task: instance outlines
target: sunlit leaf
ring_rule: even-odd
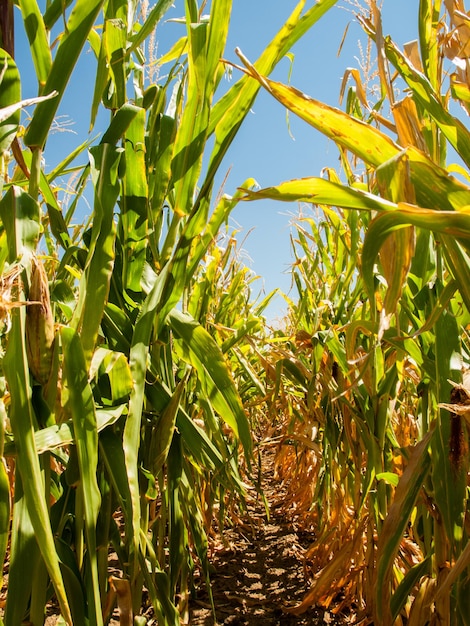
[[[49,37],[44,22],[42,14],[36,0],[20,0],[19,4],[31,48],[32,56],[39,85],[39,91],[41,96],[52,65],[52,58],[49,43]]]
[[[78,0],[75,4],[68,20],[66,31],[60,42],[42,93],[48,94],[56,91],[59,96],[49,101],[40,103],[36,109],[25,136],[25,143],[32,147],[43,147],[55,114],[62,98],[72,72],[75,66],[90,31],[103,3],[103,0]]]
[[[176,336],[181,342],[182,353],[197,370],[202,384],[206,391],[208,398],[224,420],[228,423],[240,440],[243,446],[248,460],[251,456],[251,436],[248,422],[239,397],[220,350],[208,333],[194,320],[174,309],[169,316],[169,322]]]

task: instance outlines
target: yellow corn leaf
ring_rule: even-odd
[[[462,81],[461,72],[459,73],[455,73],[451,75],[451,93],[453,98],[460,101],[463,107],[464,106],[468,113],[470,113],[470,89],[467,83]]]
[[[384,242],[380,250],[380,259],[384,276],[388,285],[385,297],[383,312],[379,334],[388,328],[389,318],[395,311],[401,295],[415,251],[415,231],[413,227],[408,227],[391,232]],[[409,159],[407,153],[403,152],[395,158],[379,167],[376,172],[377,183],[382,196],[394,202],[406,201],[410,203],[415,203],[415,191],[410,179]],[[399,121],[409,117],[403,114],[406,110],[410,111],[417,110],[410,99],[411,105],[407,107],[403,102],[398,105],[396,118],[397,126],[402,125],[401,131],[403,140],[408,143],[414,143],[410,129]]]
[[[368,110],[370,109],[367,99],[364,87],[362,83],[360,73],[357,68],[347,68],[343,76],[339,99],[340,103],[342,102],[347,84],[350,77],[352,77],[355,83],[356,87],[356,94],[359,100],[364,107]]]
[[[269,79],[259,73],[255,67],[246,59],[239,49],[235,50],[245,66],[247,73],[256,80],[275,98],[282,104],[309,124],[342,146],[350,150],[369,164],[376,166],[394,157],[400,149],[389,137],[368,124],[354,118],[338,109],[329,106],[308,96],[297,89]]]
[[[134,622],[133,620],[132,597],[129,580],[118,578],[114,576],[109,579],[109,581],[111,590],[116,597],[119,613],[119,622],[120,626],[132,626]]]
[[[454,29],[451,34],[450,40],[452,45],[450,45],[450,51],[453,57],[467,58],[470,57],[470,20],[465,11],[464,3],[460,0],[444,0],[444,2]]]
[[[386,315],[394,313],[402,292],[414,254],[415,248],[415,230],[412,226],[393,232],[384,242],[380,251],[380,259],[384,275],[387,281],[388,285],[384,301],[384,311]]]
[[[325,179],[312,177],[288,181],[281,183],[277,186],[254,191],[244,188],[242,190],[244,195],[239,199],[244,200],[268,199],[289,202],[301,201],[345,208],[384,211],[396,210],[398,206],[394,203],[359,189],[348,187]]]
[[[356,561],[355,556],[358,551],[363,540],[364,529],[368,518],[364,518],[356,529],[352,537],[346,540],[344,544],[339,549],[325,568],[324,567],[315,580],[312,587],[300,604],[294,607],[290,607],[283,609],[287,612],[293,615],[300,615],[306,611],[316,603],[326,594],[327,594],[335,580],[347,575],[351,567],[351,561]]]
[[[435,599],[436,589],[436,580],[431,578],[426,577],[420,581],[418,593],[415,598],[412,605],[408,622],[407,621],[408,626],[421,626],[424,624],[430,623],[431,617],[431,608]]]
[[[406,147],[411,145],[414,146],[423,152],[426,152],[426,144],[422,133],[423,125],[418,116],[417,109],[413,99],[409,96],[395,103],[392,109],[399,141],[402,146]]]
[[[382,26],[381,12],[377,6],[375,0],[371,1],[371,10],[375,31],[375,41],[377,49],[377,64],[382,90],[382,95],[387,94],[388,101],[393,106],[395,99],[392,82],[389,75],[386,60],[385,47]]]
[[[470,133],[466,126],[457,118],[453,116],[443,102],[439,92],[435,91],[430,81],[413,66],[407,58],[388,37],[385,42],[387,57],[396,68],[409,87],[415,101],[433,120],[467,166],[470,164]]]
[[[406,56],[416,69],[423,72],[422,62],[421,62],[419,46],[417,39],[412,41],[408,42],[403,45],[404,52]]]
[[[464,248],[468,248],[470,244],[470,214],[465,211],[436,211],[422,208],[406,203],[398,203],[399,209],[392,213],[383,213],[375,218],[370,224],[364,243],[362,258],[362,270],[366,287],[371,298],[375,294],[374,279],[374,266],[381,247],[389,235],[411,224],[440,234],[447,260],[458,282],[460,291],[466,303],[470,303],[470,291],[468,290],[467,267],[464,261]]]
[[[175,61],[182,56],[187,53],[187,46],[188,40],[186,36],[179,39],[172,47],[168,52],[159,58],[156,62],[159,67],[165,64],[170,62]]]

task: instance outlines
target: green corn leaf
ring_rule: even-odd
[[[206,67],[205,75],[204,79],[206,83],[205,90],[207,94],[212,94],[216,86],[216,79],[221,60],[225,47],[230,21],[227,16],[231,15],[233,0],[217,0],[212,3],[209,24],[209,30],[207,38]]]
[[[130,49],[128,50],[128,54],[138,48],[152,33],[155,29],[158,23],[167,11],[173,4],[173,0],[158,0],[150,11],[140,29],[138,29],[131,39],[132,43]]]
[[[126,101],[126,73],[125,62],[127,38],[127,28],[125,22],[121,19],[116,17],[111,19],[107,16],[104,28],[103,43],[105,47],[107,66],[113,81],[113,88],[114,90],[112,98],[113,108],[115,109],[123,106]],[[111,3],[109,7],[114,6]]]
[[[187,54],[187,36],[184,36],[174,43],[170,49],[161,57],[159,57],[158,62],[159,66],[163,66],[167,63],[176,62]]]
[[[184,521],[181,508],[180,497],[180,485],[182,474],[182,466],[183,460],[181,436],[176,430],[173,435],[167,458],[168,474],[169,541],[169,571],[170,597],[174,597],[176,593],[176,588],[186,555],[185,552],[186,543]]]
[[[247,320],[241,320],[236,326],[235,331],[232,336],[223,342],[221,349],[224,354],[227,352],[237,344],[247,335],[258,329],[260,324],[258,319],[249,319]]]
[[[153,145],[151,143],[148,148],[150,163],[150,168],[149,193],[151,197],[151,208],[153,219],[156,224],[161,220],[163,202],[169,186],[171,175],[171,160],[173,152],[173,148],[176,132],[176,123],[173,117],[166,115],[160,115],[159,120],[158,145],[154,144],[155,150],[155,156],[153,156],[152,149]],[[155,141],[156,132],[150,134],[150,142]],[[160,233],[160,229],[158,229],[154,236],[159,237]],[[159,103],[155,103],[154,107],[159,107]]]
[[[36,249],[39,236],[39,208],[37,202],[23,190],[16,186],[11,186],[0,201],[0,217],[7,234],[8,246],[8,260],[11,264],[17,261],[23,254],[27,259],[27,255]]]
[[[396,487],[397,486],[399,481],[399,477],[398,474],[391,472],[382,472],[377,474],[376,473],[376,478],[378,481],[382,480],[388,484],[392,485]]]
[[[164,626],[180,626],[181,623],[178,611],[171,599],[171,595],[169,578],[167,574],[159,568],[155,566],[153,569],[153,577],[148,570],[148,564],[142,551],[139,557],[145,585],[148,589],[153,608],[158,616],[158,621]],[[147,551],[150,555],[154,548],[149,544],[151,540],[142,532],[142,544],[147,546]]]
[[[16,462],[23,479],[24,496],[25,502],[42,556],[54,586],[63,616],[71,624],[70,610],[55,548],[49,518],[48,504],[45,499],[45,492],[39,460],[34,439],[34,425],[35,419],[31,401],[31,391],[25,344],[25,312],[16,308],[12,313],[12,325],[4,361],[4,368],[11,397],[10,422],[18,452]]]
[[[392,619],[390,601],[390,588],[389,583],[394,561],[396,556],[405,530],[414,506],[425,479],[430,470],[432,460],[427,450],[434,432],[430,431],[414,448],[409,458],[408,463],[396,489],[394,500],[389,509],[379,537],[377,557],[377,575],[375,583],[376,593],[376,621],[384,626],[392,626]]]
[[[190,254],[194,249],[194,244],[207,222],[207,212],[209,204],[206,198],[204,206],[193,212],[190,218],[186,222],[177,240],[175,249],[170,259],[164,267],[165,273],[161,272],[157,280],[161,283],[161,293],[159,309],[159,313],[155,321],[155,334],[159,337],[169,313],[179,302],[192,277],[188,267]],[[197,252],[205,253],[206,249],[200,245]],[[201,237],[198,244],[202,244]],[[179,223],[178,217],[175,223]]]
[[[176,418],[176,428],[181,434],[186,457],[195,465],[216,473],[220,482],[229,490],[235,489],[240,493],[243,489],[238,474],[234,473],[231,469],[226,446],[220,451],[203,429],[196,424],[180,405]],[[147,400],[156,412],[161,413],[167,409],[172,398],[172,394],[163,384],[156,382],[151,385],[146,385],[145,395]]]
[[[123,438],[123,446],[128,479],[130,498],[129,508],[130,514],[128,521],[130,545],[130,562],[131,580],[133,581],[137,575],[141,539],[140,532],[140,521],[141,517],[140,506],[139,471],[138,455],[140,440],[141,423],[145,389],[145,381],[150,341],[155,322],[155,318],[161,316],[162,295],[168,276],[168,264],[160,273],[145,300],[135,324],[129,358],[134,386],[129,400],[129,414],[126,421]]]
[[[68,19],[66,31],[61,40],[46,82],[43,92],[47,94],[57,90],[58,97],[50,101],[40,103],[35,111],[25,136],[26,146],[43,148],[51,125],[72,72],[95,20],[102,6],[104,0],[77,0]]]
[[[439,294],[434,305],[425,322],[412,337],[434,329],[437,321],[444,311],[449,309],[457,289],[457,281],[451,280],[446,285]],[[405,348],[410,354],[416,362],[420,362],[419,351],[416,352],[416,348],[413,349],[415,353],[409,352],[415,344],[412,342],[405,342],[404,344]]]
[[[209,120],[211,113],[211,105],[214,91],[217,85],[216,79],[228,32],[229,21],[226,16],[231,13],[232,0],[218,0],[212,3],[209,25],[203,22],[195,23],[188,19],[188,83],[187,104],[184,110],[175,145],[172,172],[175,185],[175,202],[176,210],[186,214],[190,209],[202,162],[202,156],[209,130]],[[201,199],[205,192],[200,194]]]
[[[129,103],[126,103],[116,111],[107,130],[105,131],[100,144],[106,144],[115,145],[123,136],[138,113],[139,115],[140,107]]]
[[[180,406],[180,403],[187,384],[187,375],[178,384],[168,404],[160,415],[153,437],[152,458],[153,456],[153,474],[158,475],[166,461],[175,430],[176,421]]]
[[[69,616],[69,609],[53,543],[39,461],[33,436],[36,419],[31,403],[32,399],[25,348],[25,320],[24,309],[15,311],[7,350],[4,362],[4,368],[11,394],[10,423],[19,452],[17,456],[17,467],[28,483],[24,492],[23,516],[33,526],[40,544],[44,563],[50,574],[58,595],[60,605],[65,616]],[[11,263],[16,262],[19,257],[28,264],[28,257],[35,249],[39,232],[39,207],[33,199],[19,188],[12,186],[0,202],[0,215],[6,232],[8,243],[8,255]],[[22,584],[26,586],[26,593],[33,593],[32,612],[43,611],[43,597],[44,587],[40,590],[33,580],[30,588],[21,577]],[[23,541],[19,537],[19,550],[17,555],[12,555],[10,575],[15,576],[16,564],[25,560],[21,548]],[[20,613],[24,608],[15,591],[16,582],[12,582],[12,602],[18,602]],[[17,476],[16,491],[18,498],[23,497],[20,476]],[[30,480],[25,474],[29,471],[35,472],[35,480]],[[24,538],[22,529],[18,528],[13,532]],[[16,619],[16,612],[9,612],[13,624]],[[43,563],[38,561],[38,567],[44,567]],[[34,509],[30,514],[28,508]],[[16,546],[16,538],[12,541]],[[28,554],[29,560],[33,556]]]
[[[433,463],[432,476],[436,503],[439,509],[441,518],[444,524],[452,555],[458,555],[464,534],[464,526],[466,491],[466,464],[462,462],[465,453],[458,445],[459,438],[466,435],[459,433],[454,434],[453,429],[459,425],[458,418],[453,424],[454,418],[447,410],[441,409],[437,423],[435,437],[432,444],[431,451]],[[437,388],[437,400],[441,403],[449,403],[452,387],[449,381],[460,382],[462,364],[460,335],[458,325],[454,316],[448,311],[444,311],[437,321],[435,328],[435,345],[436,355],[435,359]]]
[[[52,58],[49,43],[49,37],[44,22],[43,17],[36,0],[19,0],[19,5],[30,45],[33,60],[39,85],[39,93],[42,93],[51,69],[52,63]]]
[[[188,24],[188,66],[187,99],[176,134],[172,164],[172,179],[175,190],[175,211],[178,216],[188,215],[192,208],[195,189],[199,175],[202,162],[202,155],[205,147],[209,116],[209,106],[211,94],[206,93],[205,75],[207,23]]]
[[[10,146],[16,134],[20,120],[20,113],[21,105],[18,104],[21,98],[21,88],[19,72],[15,63],[11,56],[4,50],[0,48],[0,157]]]
[[[109,477],[109,479],[123,512],[126,523],[126,534],[127,532],[127,525],[132,518],[131,500],[122,440],[112,429],[105,429],[100,435],[99,441],[100,453],[102,454]]]
[[[23,622],[29,605],[33,582],[33,578],[37,563],[41,557],[32,521],[28,511],[20,473],[17,470],[15,478],[15,500],[13,513],[11,536],[8,592],[4,616],[6,626],[15,626]]]
[[[214,408],[233,430],[236,436],[241,440],[248,462],[251,458],[251,452],[252,444],[249,424],[234,384],[220,349],[207,331],[192,318],[174,309],[169,316],[169,323],[177,338],[184,358],[195,367],[198,373],[200,382],[206,391],[207,397]]]
[[[422,561],[413,566],[406,574],[398,586],[391,599],[390,606],[392,615],[393,623],[397,623],[395,621],[422,577],[426,575],[429,575],[431,566],[431,554]]]
[[[74,624],[86,624],[87,619],[85,613],[87,606],[83,588],[82,579],[77,563],[76,556],[69,545],[64,541],[56,537],[55,542],[56,550],[60,560],[60,564],[68,597],[70,601],[70,605]]]
[[[59,425],[56,424],[39,430],[34,433],[34,438],[37,451],[39,455],[59,448],[73,444],[74,440],[73,425],[71,421],[66,421]],[[117,422],[127,409],[127,405],[123,404],[109,409],[96,408],[97,432],[101,431]],[[14,441],[8,441],[5,446],[5,456],[11,457],[17,455],[17,449]]]
[[[187,520],[194,545],[195,550],[201,564],[204,577],[207,584],[207,588],[213,612],[215,615],[215,610],[210,582],[210,564],[208,556],[208,539],[204,527],[204,523],[201,512],[202,508],[197,492],[190,478],[184,469],[180,484],[180,490],[184,496],[182,499],[182,505],[185,511],[185,519]]]
[[[97,377],[106,376],[109,384],[109,397],[107,397],[114,405],[126,398],[132,390],[133,384],[129,365],[127,359],[123,353],[118,352],[102,348],[97,348],[93,355],[89,375],[90,379],[96,375]]]
[[[441,234],[439,238],[442,245],[443,253],[447,266],[450,270],[451,274],[455,277],[459,291],[469,312],[470,309],[470,268],[469,247],[467,239],[456,240],[451,234],[450,236]]]
[[[51,187],[52,182],[55,178],[63,173],[61,168],[65,168],[70,161],[67,157],[61,164],[59,164],[47,177],[42,170],[40,176],[39,187],[47,206],[51,231],[58,243],[66,250],[71,244],[71,239],[69,234],[67,225],[64,218],[55,193]],[[26,150],[22,152],[24,160],[28,168],[31,168],[32,160],[32,154],[30,150]],[[88,146],[89,142],[86,142],[71,153],[76,157],[84,149]]]
[[[237,190],[233,197],[223,196],[218,203],[204,227],[200,232],[194,242],[194,246],[187,267],[187,276],[189,280],[194,274],[199,264],[206,253],[208,248],[218,233],[223,223],[227,221],[230,214],[240,199],[243,199],[244,190]],[[248,189],[255,184],[254,179],[247,179],[244,183],[243,188]]]
[[[148,191],[145,156],[145,128],[146,112],[142,107],[138,112],[127,129],[125,136],[125,155],[126,170],[123,182],[123,194],[121,206],[121,220],[123,232],[122,242],[123,248],[123,287],[137,293],[141,291],[142,277],[146,259],[148,220]]]
[[[419,5],[419,16],[418,20],[419,34],[419,44],[424,71],[434,90],[438,90],[440,81],[439,76],[439,50],[435,43],[437,39],[440,26],[440,2],[436,3],[435,0],[420,0]]]
[[[48,5],[43,18],[46,29],[50,31],[54,25],[58,20],[61,16],[65,20],[65,10],[72,4],[73,0],[52,0]]]
[[[104,449],[107,450],[106,456],[110,456],[106,463],[109,468],[113,467],[116,471],[110,471],[110,476],[112,480],[113,484],[116,488],[116,495],[124,501],[129,499],[126,495],[129,489],[124,487],[127,483],[125,470],[125,466],[122,445],[122,439],[115,429],[111,428],[105,428],[100,432],[99,441],[100,450]],[[97,411],[97,422],[99,419],[99,414]]]
[[[120,191],[119,168],[122,150],[108,144],[101,144],[90,150],[92,176],[95,192],[94,215],[89,250],[85,268],[80,283],[79,300],[72,323],[81,331],[83,348],[85,352],[87,363],[91,360],[109,291],[109,287],[114,263],[114,249],[116,230],[114,219],[114,209]],[[87,297],[89,293],[93,293],[93,298]]]
[[[60,332],[64,354],[64,373],[65,389],[67,400],[65,409],[71,413],[80,474],[79,484],[84,510],[86,538],[92,583],[87,589],[90,625],[102,626],[103,622],[100,596],[96,552],[96,526],[101,503],[101,495],[97,482],[96,473],[98,461],[98,436],[96,415],[92,390],[88,382],[88,369],[84,352],[78,334],[71,328],[63,327]]]
[[[247,378],[251,384],[256,390],[260,397],[266,397],[266,388],[258,375],[255,370],[251,365],[249,361],[243,356],[242,352],[235,347],[232,350],[240,364]]]
[[[223,469],[226,462],[220,452],[206,434],[191,418],[180,406],[176,418],[176,426],[183,438],[183,443],[186,453],[200,466],[223,475]],[[161,413],[167,409],[173,397],[170,391],[162,384],[157,383],[154,385],[147,385],[145,393],[148,401],[154,410]]]
[[[93,96],[90,111],[90,120],[89,131],[91,131],[94,127],[101,102],[109,82],[109,69],[106,56],[106,50],[105,39],[98,34],[93,28],[89,34],[88,39],[97,59],[97,68]]]
[[[113,303],[108,302],[105,307],[104,314],[102,322],[102,326],[109,344],[113,348],[125,354],[129,353],[132,336],[132,324],[125,312]]]

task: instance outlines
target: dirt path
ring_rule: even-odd
[[[273,476],[271,459],[264,463],[263,488],[271,509],[271,515],[268,521],[261,499],[253,500],[242,523],[224,532],[225,547],[216,552],[212,560],[214,570],[211,579],[217,621],[215,622],[210,608],[208,595],[203,586],[192,606],[190,625],[195,626],[295,626],[330,624],[348,624],[347,619],[338,617],[324,610],[311,610],[300,616],[294,616],[284,611],[284,607],[299,604],[310,586],[304,575],[303,552],[315,540],[312,533],[300,532],[295,529],[291,520],[277,512],[273,504],[279,502],[280,495],[277,491]]]
[[[332,612],[314,608],[298,617],[286,612],[285,607],[298,605],[309,589],[310,583],[304,575],[303,556],[305,551],[315,540],[313,533],[298,531],[293,520],[282,514],[283,495],[273,476],[273,451],[264,452],[262,485],[270,510],[269,520],[261,497],[250,497],[247,511],[240,522],[225,530],[222,541],[217,540],[214,546],[211,561],[213,568],[211,579],[216,618],[213,614],[208,593],[204,581],[200,581],[196,595],[190,605],[190,626],[319,626],[325,624],[340,626],[352,623],[344,616],[335,616]],[[57,618],[57,612],[46,619],[46,626],[55,626]],[[109,626],[120,626],[117,608]],[[146,613],[150,625],[156,624],[150,607]]]

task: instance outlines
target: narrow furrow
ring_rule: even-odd
[[[285,611],[286,607],[298,604],[310,587],[304,573],[303,558],[304,551],[314,540],[314,534],[295,530],[290,519],[278,512],[279,495],[274,482],[272,466],[272,455],[266,453],[263,465],[263,488],[272,512],[268,520],[261,497],[249,502],[247,514],[238,523],[224,532],[223,542],[214,553],[212,561],[214,567],[212,586],[218,626],[267,626],[271,625],[298,626],[329,624],[345,624],[329,612],[319,609],[313,609],[300,616],[293,616]],[[191,626],[213,626],[214,621],[207,593],[202,583],[191,609]]]

